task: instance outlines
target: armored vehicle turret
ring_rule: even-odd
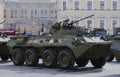
[[[58,64],[61,68],[65,69],[69,69],[73,67],[74,67],[75,61],[78,66],[83,67],[88,64],[89,61],[91,61],[92,65],[95,67],[100,68],[105,65],[106,61],[106,56],[110,55],[109,54],[109,53],[111,42],[102,40],[100,38],[94,37],[88,35],[83,28],[75,26],[73,24],[80,21],[93,16],[93,15],[90,16],[86,17],[77,21],[73,21],[69,23],[68,20],[66,20],[62,22],[58,22],[53,25],[50,31],[51,32],[45,32],[39,36],[38,35],[32,36],[24,36],[26,35],[16,36],[12,37],[10,41],[6,44],[9,46],[11,57],[12,55],[12,60],[15,65],[23,65],[25,61],[26,63],[26,65],[29,66],[37,66],[40,58],[42,59],[44,66],[49,67],[56,67]]]

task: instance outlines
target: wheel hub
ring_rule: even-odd
[[[50,63],[52,59],[53,58],[49,55],[47,55],[45,60],[46,60],[47,63]]]
[[[68,58],[66,56],[62,56],[61,58],[61,62],[64,64],[66,64],[68,62]]]
[[[32,55],[29,53],[27,59],[30,63],[33,59]]]
[[[17,60],[20,58],[19,54],[17,53],[15,53],[14,59]]]

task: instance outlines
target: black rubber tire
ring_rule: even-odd
[[[77,58],[76,63],[79,67],[84,67],[88,64],[89,60],[85,59],[78,59]]]
[[[75,59],[72,53],[67,49],[65,50],[60,51],[59,55],[58,56],[58,60],[59,66],[63,69],[70,69],[74,67]]]
[[[14,65],[21,66],[23,65],[25,60],[24,57],[24,53],[22,49],[21,48],[17,48],[15,49],[14,49],[11,55],[12,60],[14,64]]]
[[[9,55],[10,60],[12,61],[12,57],[13,56]]]
[[[107,61],[109,62],[113,61],[114,57],[114,55],[112,54],[107,57],[106,58]]]
[[[57,59],[56,54],[54,51],[55,50],[49,49],[48,49],[44,51],[42,55],[43,63],[46,67],[56,67],[57,63]]]
[[[9,55],[1,55],[2,62],[3,61],[7,61],[9,59]]]
[[[25,54],[25,59],[27,67],[28,66],[37,66],[39,61],[39,57],[37,51],[34,49],[28,49]]]
[[[101,58],[93,60],[91,60],[92,65],[96,68],[102,68],[102,66],[104,66],[106,62],[106,58],[104,57]]]

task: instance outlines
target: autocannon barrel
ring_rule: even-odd
[[[88,16],[79,20],[74,21],[69,24],[77,23],[78,22],[86,19],[94,16],[94,14],[89,16]]]

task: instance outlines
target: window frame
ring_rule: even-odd
[[[35,10],[31,10],[31,15],[30,13],[31,17],[32,18],[37,18],[38,12],[36,9]]]
[[[99,21],[98,25],[100,25],[97,27],[101,28],[100,21],[103,20],[104,20],[104,26],[103,26],[105,30],[106,28],[106,18],[100,18]]]
[[[106,8],[106,0],[99,0],[99,10],[100,10],[104,11]],[[100,7],[101,4],[101,1],[104,1],[104,9],[101,9],[101,5]]]
[[[8,17],[7,16],[7,13],[5,9],[4,10],[4,18]]]
[[[117,27],[119,22],[118,19],[119,18],[112,18],[111,21],[111,29],[113,30],[114,29],[113,26],[113,21],[116,20],[117,22],[117,26],[115,27]]]
[[[86,0],[86,9],[89,10],[93,10],[93,0]],[[88,1],[91,1],[92,2],[91,9],[88,9]]]
[[[86,22],[86,28],[88,29],[94,28],[93,27],[93,19],[91,18],[89,19],[87,19]],[[88,21],[91,21],[91,27],[89,28],[88,27]]]
[[[80,10],[80,0],[73,0],[73,10]],[[78,1],[79,2],[78,9],[75,9],[75,1]]]
[[[111,9],[115,11],[118,10],[119,5],[118,0],[111,0]],[[113,7],[113,2],[116,1],[117,1],[117,8],[115,10]]]
[[[63,11],[67,10],[67,0],[62,0],[62,9]],[[63,4],[64,6],[63,2],[66,2],[65,10],[64,8]]]
[[[27,18],[28,16],[28,11],[26,9],[22,9],[21,12],[20,16],[21,14],[21,18]]]
[[[13,18],[17,18],[18,16],[18,11],[15,9],[11,9],[10,12],[10,17]]]
[[[42,11],[41,9],[41,18],[47,18],[48,16],[48,10],[47,9],[43,9]]]

